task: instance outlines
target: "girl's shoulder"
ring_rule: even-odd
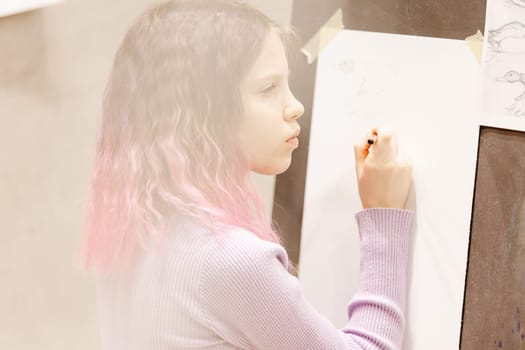
[[[279,244],[262,239],[246,228],[234,225],[226,224],[220,224],[218,232],[214,232],[202,223],[197,222],[186,219],[178,218],[172,222],[172,233],[167,241],[170,253],[175,254],[193,255],[193,259],[200,259],[205,260],[208,266],[227,267],[257,263],[263,263],[272,259],[278,259],[283,266],[288,266],[288,257],[284,247]]]
[[[220,235],[212,235],[206,250],[205,274],[231,274],[241,276],[251,275],[256,271],[263,271],[269,269],[288,269],[288,256],[284,247],[276,243],[263,240],[247,229],[242,227],[228,225],[224,227]]]
[[[279,258],[283,263],[287,263],[288,257],[284,248],[279,244],[261,239],[248,229],[242,227],[230,225],[225,225],[220,235],[214,236],[209,247],[210,251],[210,255],[214,255],[218,259],[224,258],[233,259],[233,261],[242,262],[272,259]]]

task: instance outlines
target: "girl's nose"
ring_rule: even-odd
[[[302,103],[296,99],[294,95],[290,92],[290,99],[285,109],[285,119],[289,120],[292,119],[297,119],[303,115],[304,111],[304,107]]]

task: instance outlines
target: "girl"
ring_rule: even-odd
[[[349,323],[341,330],[336,329],[302,298],[298,280],[287,270],[291,267],[277,232],[267,221],[260,198],[250,180],[250,171],[271,175],[282,173],[289,167],[293,150],[298,147],[299,119],[304,110],[289,89],[287,50],[292,34],[249,6],[222,0],[174,0],[149,9],[131,27],[118,50],[103,100],[103,116],[99,134],[86,223],[85,264],[97,272],[100,322],[103,349],[259,349],[263,350],[310,349],[400,349],[403,338],[409,228],[413,213],[404,209],[411,180],[410,167],[397,162],[395,139],[390,134],[376,129],[369,132],[377,138],[371,149],[365,140],[354,147],[360,197],[364,208],[356,216],[361,236],[362,258],[360,288],[348,306]]]

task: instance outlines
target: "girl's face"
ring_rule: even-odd
[[[240,83],[242,101],[244,114],[239,132],[241,147],[248,154],[251,166],[251,170],[261,174],[270,175],[279,174],[287,170],[291,163],[292,151],[298,147],[298,139],[287,141],[299,133],[300,127],[297,120],[304,112],[304,107],[294,96],[290,90],[288,83],[289,68],[282,41],[276,32],[272,30],[267,35],[260,54]]]

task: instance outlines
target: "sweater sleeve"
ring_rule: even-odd
[[[361,268],[359,289],[348,306],[349,322],[342,330],[338,329],[319,313],[303,298],[298,279],[287,271],[288,258],[282,246],[261,240],[249,232],[240,228],[230,231],[209,248],[202,274],[200,296],[203,307],[202,314],[209,327],[225,340],[243,349],[258,350],[292,350],[401,349],[403,336],[409,230],[413,212],[396,209],[367,209],[356,214],[361,240]]]

